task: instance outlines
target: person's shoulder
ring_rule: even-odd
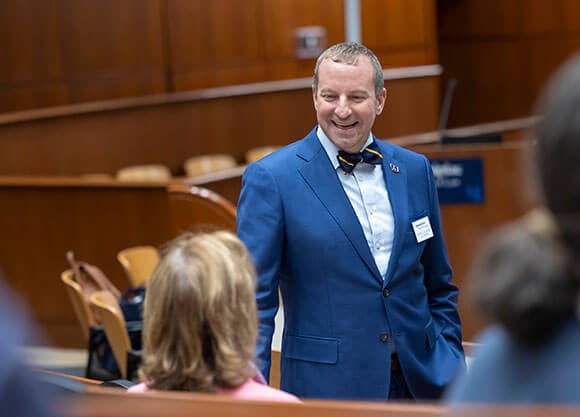
[[[299,403],[301,402],[296,396],[278,389],[262,384],[250,379],[238,388],[229,393],[236,398],[245,399],[270,401],[291,402]]]

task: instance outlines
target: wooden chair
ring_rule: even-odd
[[[125,379],[133,379],[140,361],[140,352],[133,351],[127,329],[125,320],[117,299],[108,291],[96,291],[91,295],[90,300],[91,304],[94,305],[100,316],[102,325],[116,361],[122,378]]]
[[[93,369],[94,359],[98,346],[96,343],[97,334],[103,331],[98,321],[84,297],[79,284],[73,279],[73,269],[68,269],[61,273],[61,280],[64,285],[74,310],[76,316],[79,322],[87,348],[87,363],[85,371],[85,377],[99,379],[109,377],[101,372],[97,373]]]
[[[144,246],[137,246],[126,248],[117,253],[117,258],[124,270],[128,278],[131,287],[138,287],[146,284],[157,264],[159,260],[159,254],[157,249],[153,246],[146,245]]]
[[[171,172],[167,166],[158,164],[152,164],[148,165],[140,165],[130,166],[119,169],[116,173],[116,178],[120,181],[143,182],[160,182],[169,181],[171,178]]]
[[[226,229],[235,232],[236,228],[236,208],[231,202],[220,195],[208,189],[202,187],[177,184],[170,184],[168,188],[169,198],[169,222],[170,232],[174,235],[194,229]]]
[[[208,154],[206,155],[201,155],[188,158],[184,163],[184,169],[187,177],[192,177],[210,173],[234,167],[238,164],[233,156],[228,154]]]
[[[245,159],[247,163],[255,162],[256,161],[271,153],[280,148],[280,146],[259,146],[261,147],[250,148],[245,154]]]
[[[90,326],[96,325],[96,322],[90,309],[84,298],[80,287],[73,277],[73,269],[68,269],[61,273],[61,280],[64,285],[78,320],[81,326],[84,339],[88,339]]]

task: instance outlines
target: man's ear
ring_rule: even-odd
[[[381,92],[377,98],[377,109],[376,111],[377,115],[381,114],[384,108],[386,101],[387,96],[387,92],[386,88],[383,88]]]
[[[312,85],[312,92],[313,102],[315,110],[318,110],[317,99],[316,86]]]

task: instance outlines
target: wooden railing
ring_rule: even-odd
[[[134,98],[128,98],[4,114],[0,116],[0,175],[60,175],[65,176],[93,173],[113,174],[124,166],[150,164],[163,164],[169,167],[173,175],[182,175],[184,161],[192,156],[214,153],[232,154],[238,162],[243,163],[245,152],[252,148],[267,145],[284,145],[307,134],[317,122],[312,102],[311,77],[290,80],[248,84]],[[437,64],[384,70],[390,99],[383,114],[376,120],[375,131],[380,137],[390,137],[428,131],[436,127],[439,108],[439,92],[438,81],[441,69]]]
[[[70,417],[189,417],[193,416],[214,417],[248,416],[257,417],[435,417],[443,416],[466,417],[576,417],[580,412],[580,407],[571,405],[542,404],[528,405],[496,405],[486,404],[456,405],[450,406],[439,403],[405,403],[304,400],[303,404],[259,401],[240,400],[221,395],[191,393],[163,392],[148,394],[130,394],[117,389],[94,387],[88,395],[77,395],[67,398],[57,405],[57,412]]]

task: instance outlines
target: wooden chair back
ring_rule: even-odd
[[[63,283],[74,310],[76,316],[79,322],[85,341],[89,341],[90,331],[90,327],[98,324],[84,297],[79,284],[73,278],[73,269],[67,269],[61,273],[61,280]]]
[[[171,180],[171,172],[167,166],[159,164],[151,164],[149,165],[140,165],[130,166],[122,168],[116,172],[116,178],[120,181],[145,182],[162,182]]]
[[[255,162],[256,161],[271,153],[280,148],[280,146],[261,146],[249,149],[245,154],[245,159],[247,163]]]
[[[117,300],[113,294],[108,291],[96,291],[91,296],[91,303],[95,306],[101,317],[101,322],[117,363],[122,379],[127,379],[127,358],[128,354],[131,350],[131,344],[126,327],[126,323],[121,309]]]
[[[208,154],[206,155],[201,155],[188,158],[184,163],[184,170],[187,177],[192,177],[210,173],[237,166],[237,161],[232,155],[226,154]]]
[[[170,184],[168,188],[169,198],[169,225],[171,233],[175,235],[188,231],[199,229],[226,229],[235,232],[236,228],[236,208],[231,202],[220,195],[206,188],[195,186],[190,186],[183,184]]]
[[[159,261],[159,254],[156,247],[147,245],[126,248],[117,253],[117,259],[122,266],[128,278],[131,287],[139,287],[137,286],[145,285]]]

